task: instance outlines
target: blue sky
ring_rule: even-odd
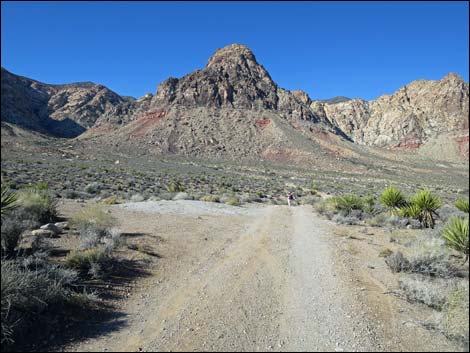
[[[339,95],[373,99],[385,93],[390,93],[416,79],[439,79],[451,72],[459,73],[468,83],[469,49],[469,6],[467,2],[265,2],[1,2],[1,65],[14,73],[49,83],[66,83],[80,81],[91,81],[103,84],[120,94],[138,97],[148,92],[154,93],[158,84],[169,76],[180,77],[196,69],[203,68],[216,49],[234,43],[241,43],[250,47],[261,64],[269,71],[273,79],[282,87],[290,90],[303,88],[312,98],[323,99]]]

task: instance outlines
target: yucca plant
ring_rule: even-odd
[[[447,245],[453,249],[459,251],[465,255],[465,264],[469,257],[469,220],[467,216],[466,218],[460,217],[452,217],[448,223],[442,234],[443,237],[446,241]]]
[[[380,201],[383,205],[387,207],[390,213],[398,213],[400,208],[406,205],[406,200],[401,191],[393,186],[388,186],[390,187],[385,188],[380,197]]]
[[[1,185],[1,216],[3,216],[12,210],[16,207],[17,196],[16,193],[12,192],[9,187],[5,185]]]
[[[399,210],[399,215],[403,217],[419,220],[421,214],[421,210],[417,205],[412,203],[408,203]]]
[[[352,210],[362,210],[364,206],[363,201],[361,198],[355,195],[351,194],[347,195],[346,195],[335,198],[335,204],[334,202],[335,209],[344,212],[347,216],[347,214],[351,213]]]
[[[454,205],[461,211],[467,213],[469,213],[469,201],[467,200],[462,199],[458,199],[455,203]]]
[[[415,205],[421,211],[418,218],[422,226],[426,228],[434,228],[435,222],[435,217],[438,217],[437,210],[441,207],[442,203],[441,199],[426,189],[423,189],[411,198],[411,204]]]

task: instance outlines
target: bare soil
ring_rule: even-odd
[[[317,217],[310,206],[287,207],[283,206],[234,207],[200,202],[179,201],[172,204],[146,202],[109,206],[110,211],[119,219],[121,230],[129,240],[154,249],[158,256],[148,256],[145,271],[149,274],[138,278],[122,293],[108,301],[122,314],[102,323],[100,333],[59,348],[68,351],[323,351],[453,351],[460,349],[439,333],[428,331],[417,320],[427,313],[425,309],[416,307],[390,294],[387,288],[396,281],[377,254],[388,241],[387,234],[370,228],[361,234],[355,227],[342,228]],[[64,217],[74,214],[83,204],[67,200],[60,205]]]

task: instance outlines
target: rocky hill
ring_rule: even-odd
[[[155,94],[148,94],[138,99],[120,96],[103,86],[89,82],[64,85],[49,85],[12,74],[2,68],[2,122],[8,122],[24,128],[63,137],[74,137],[80,135],[80,139],[113,145],[132,145],[155,152],[236,158],[249,156],[285,161],[294,159],[305,160],[317,160],[319,155],[338,154],[338,145],[351,143],[394,149],[418,150],[428,155],[436,155],[435,146],[437,142],[447,153],[445,159],[468,157],[469,84],[453,73],[438,81],[414,81],[391,95],[384,95],[372,101],[342,97],[315,102],[303,91],[287,91],[277,85],[263,66],[259,64],[250,49],[243,45],[233,44],[216,51],[203,69],[195,71],[181,78],[169,78],[159,85]]]
[[[2,122],[12,123],[23,128],[59,137],[75,137],[94,125],[97,119],[112,108],[124,102],[124,99],[104,86],[88,82],[59,85],[46,84],[27,78],[15,75],[2,68],[1,73],[1,116]]]
[[[469,85],[457,75],[451,73],[439,81],[423,80],[415,81],[403,87],[391,95],[384,95],[374,100],[368,102],[360,99],[354,99],[334,104],[317,101],[311,104],[312,109],[317,115],[329,120],[351,138],[354,142],[359,144],[397,149],[417,149],[428,143],[434,143],[438,137],[447,136],[447,144],[456,144],[462,154],[468,158],[468,147],[469,111]]]

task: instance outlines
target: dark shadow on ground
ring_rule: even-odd
[[[127,315],[117,308],[116,302],[126,298],[131,283],[139,278],[150,276],[150,272],[144,269],[149,265],[142,261],[121,259],[114,261],[111,265],[110,272],[103,280],[83,280],[79,285],[79,291],[85,289],[89,293],[95,293],[98,299],[87,304],[69,304],[48,308],[32,322],[28,330],[24,330],[22,337],[17,337],[15,348],[8,351],[29,351],[33,352],[62,351],[66,345],[101,336],[113,331],[118,331],[127,325]],[[2,346],[2,352],[6,348]]]

